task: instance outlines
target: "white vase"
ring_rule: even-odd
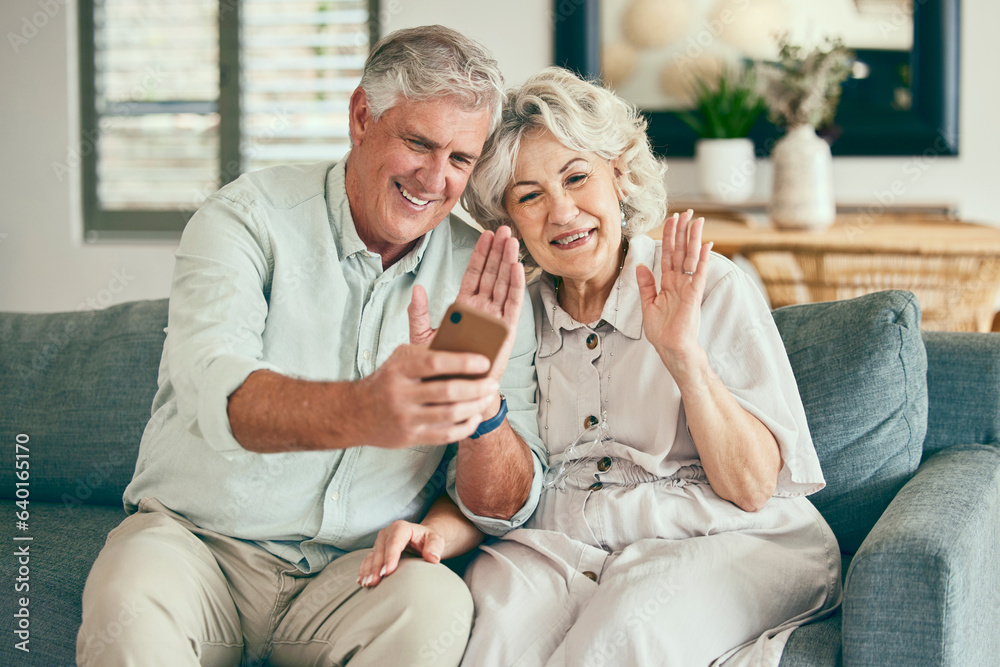
[[[748,200],[754,192],[756,169],[756,159],[753,142],[745,137],[734,139],[699,139],[696,144],[696,162],[701,193],[710,200],[725,203],[738,203]]]
[[[776,142],[771,153],[773,169],[773,182],[772,195],[768,210],[771,220],[776,227],[788,229],[824,230],[833,224],[836,214],[832,169],[832,158],[829,143],[817,136],[813,127],[805,125],[791,128],[787,134]]]

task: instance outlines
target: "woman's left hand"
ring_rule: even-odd
[[[638,266],[636,273],[640,296],[644,331],[668,369],[675,377],[699,361],[703,353],[697,340],[701,307],[712,243],[701,243],[704,218],[692,220],[693,212],[689,210],[682,214],[675,214],[667,219],[663,229],[660,286],[658,291],[652,271],[647,266]]]
[[[379,532],[374,547],[359,566],[358,584],[364,587],[374,587],[385,577],[391,575],[397,568],[404,553],[408,551],[420,556],[426,561],[432,563],[441,563],[441,554],[445,547],[445,539],[436,531],[425,526],[401,520],[397,520]]]

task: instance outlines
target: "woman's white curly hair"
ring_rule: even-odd
[[[624,235],[628,237],[645,232],[662,224],[666,215],[667,199],[663,177],[666,167],[654,157],[646,133],[647,123],[635,107],[596,83],[584,80],[564,68],[549,67],[532,76],[521,86],[507,91],[499,127],[487,141],[462,197],[462,204],[475,220],[485,228],[495,230],[504,225],[515,227],[505,208],[505,195],[511,184],[521,142],[528,135],[547,130],[566,147],[581,152],[591,152],[609,161],[617,159],[622,176],[619,182],[624,195],[622,203],[625,219]],[[533,267],[536,263],[527,255],[524,262]]]

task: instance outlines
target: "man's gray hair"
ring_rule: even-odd
[[[376,121],[403,98],[414,101],[424,101],[442,98],[454,99],[464,110],[489,109],[491,133],[499,123],[503,97],[504,81],[496,61],[483,46],[453,30],[439,25],[432,25],[394,31],[379,41],[373,48],[365,64],[360,86],[365,92],[373,117]]]
[[[647,123],[636,107],[594,82],[587,81],[562,68],[549,67],[532,76],[521,86],[507,92],[500,127],[487,141],[462,197],[462,205],[483,228],[494,230],[503,225],[513,225],[505,204],[506,192],[513,182],[520,144],[527,137],[547,130],[561,143],[572,150],[594,153],[608,161],[617,160],[624,197],[622,204],[625,220],[624,234],[628,237],[645,232],[663,223],[666,211],[667,199],[663,175],[666,167],[654,157],[646,132]],[[535,266],[534,260],[529,256],[524,258],[526,266]]]

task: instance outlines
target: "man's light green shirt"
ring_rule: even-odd
[[[178,248],[170,301],[168,327],[151,418],[143,436],[135,474],[124,495],[126,510],[133,512],[142,497],[153,497],[201,527],[256,543],[307,572],[315,572],[343,553],[372,546],[377,532],[397,518],[418,522],[443,488],[485,533],[499,535],[522,524],[537,505],[545,456],[536,427],[533,315],[528,300],[521,314],[515,347],[501,385],[509,405],[508,421],[534,451],[535,476],[529,500],[509,522],[476,516],[462,505],[455,490],[455,446],[392,450],[362,445],[334,451],[258,454],[243,449],[231,435],[226,400],[254,370],[265,369],[309,380],[357,380],[374,372],[400,344],[408,342],[407,309],[414,284],[421,284],[428,292],[432,323],[438,323],[455,296],[479,233],[453,216],[424,236],[412,251],[383,272],[380,256],[370,253],[357,235],[345,190],[345,161],[293,167],[279,167],[248,174],[214,194],[188,223]],[[348,413],[354,406],[344,404],[336,409]]]

